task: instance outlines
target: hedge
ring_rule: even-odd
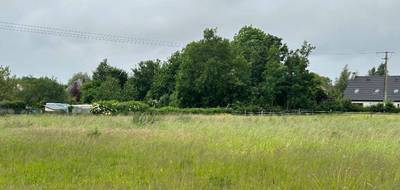
[[[167,107],[157,108],[151,107],[147,104],[142,102],[136,101],[121,102],[115,101],[101,101],[93,104],[93,108],[91,109],[91,113],[99,115],[111,115],[150,112],[148,113],[167,114],[212,114],[235,113],[251,113],[266,112],[262,108],[255,106],[240,106],[236,105],[231,108],[187,108]],[[320,107],[314,110],[315,111],[342,112],[377,112],[396,113],[400,113],[400,109],[396,108],[391,102],[387,103],[385,107],[383,104],[379,104],[369,107],[364,108],[364,107],[357,105],[351,104],[351,102],[345,101],[331,101],[327,102]],[[19,102],[12,104],[0,103],[0,108],[9,106],[8,107],[15,106],[13,107],[24,108],[25,104]],[[284,111],[286,110],[271,110],[272,112],[277,111],[277,112]]]
[[[142,102],[136,101],[121,102],[115,101],[101,101],[93,104],[91,111],[91,113],[98,115],[108,115],[125,114],[141,112],[147,112],[163,114],[173,113],[194,114],[213,114],[230,113],[234,112],[230,109],[226,108],[180,108],[172,107],[152,108],[148,105]]]
[[[24,102],[20,101],[1,101],[0,104],[0,109],[11,109],[15,111],[16,112],[20,112],[26,109],[26,104]]]
[[[91,108],[91,113],[99,115],[99,114],[104,115],[125,114],[137,112],[145,112],[149,109],[149,105],[146,104],[142,102],[135,101],[121,102],[116,101],[112,100],[114,101],[102,101],[94,103],[92,109]]]

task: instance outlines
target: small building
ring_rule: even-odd
[[[70,106],[69,104],[57,103],[46,103],[45,106],[45,112],[59,112],[68,113],[68,107]]]
[[[45,112],[54,113],[68,113],[70,112],[74,114],[89,114],[91,109],[92,109],[92,105],[87,104],[83,105],[72,105],[60,103],[46,103],[45,108]]]
[[[88,104],[83,104],[85,105],[72,105],[72,110],[70,111],[74,114],[89,114],[92,112],[90,112],[92,108],[92,105]]]
[[[353,104],[358,104],[367,107],[379,104],[384,102],[385,92],[385,76],[356,76],[349,80],[348,85],[344,93],[344,96],[352,101]],[[389,101],[393,102],[394,105],[399,108],[400,106],[400,76],[388,76],[387,93],[388,102]]]

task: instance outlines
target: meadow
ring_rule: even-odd
[[[400,188],[400,117],[396,115],[343,114],[339,115],[293,116],[269,116],[197,115],[165,115],[153,116],[149,115],[117,116],[90,116],[36,115],[0,116],[0,189],[396,189]]]

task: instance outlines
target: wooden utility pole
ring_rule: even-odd
[[[383,102],[385,105],[388,100],[388,91],[387,93],[388,85],[388,66],[389,54],[393,54],[395,52],[384,51],[386,52],[376,52],[379,54],[383,54],[386,56],[382,59],[385,61],[384,64],[385,68],[384,81],[384,102]]]

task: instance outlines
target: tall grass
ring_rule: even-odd
[[[6,116],[0,118],[0,189],[396,189],[400,187],[400,119],[395,115],[342,115],[245,117],[241,116],[221,115],[208,116],[200,115],[127,116],[104,117],[100,116],[48,116]]]

